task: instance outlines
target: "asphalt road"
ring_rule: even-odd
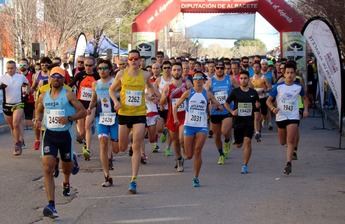
[[[182,223],[214,224],[229,223],[233,224],[250,223],[270,224],[281,223],[287,224],[308,223],[332,224],[345,223],[345,213],[343,207],[345,203],[345,151],[330,151],[323,146],[338,146],[338,130],[314,130],[314,127],[321,127],[321,120],[317,118],[308,118],[301,123],[302,137],[299,150],[299,160],[293,163],[293,173],[289,176],[284,176],[282,172],[285,162],[285,147],[279,145],[275,131],[264,131],[262,143],[253,142],[253,153],[249,168],[250,174],[240,175],[242,151],[234,148],[230,159],[222,166],[217,165],[217,152],[212,139],[208,139],[203,151],[203,165],[200,177],[201,185],[199,189],[192,188],[192,161],[185,162],[185,173],[177,173],[174,169],[174,157],[164,157],[163,153],[151,154],[147,143],[148,164],[141,166],[138,181],[138,195],[128,195],[127,189],[130,178],[130,158],[125,154],[117,155],[115,159],[115,170],[111,171],[115,185],[110,188],[102,188],[103,176],[100,166],[96,136],[94,137],[91,161],[84,161],[80,158],[81,171],[70,179],[74,194],[69,198],[63,198],[62,193],[62,183],[61,174],[56,180],[56,200],[59,217],[54,223]],[[52,223],[51,219],[42,217],[42,208],[47,204],[43,187],[40,153],[31,149],[33,138],[33,131],[27,131],[25,138],[28,149],[24,150],[23,155],[16,158],[12,156],[12,142],[9,133],[0,135],[0,223]],[[79,151],[82,147],[76,143]]]

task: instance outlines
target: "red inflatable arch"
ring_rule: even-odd
[[[150,56],[155,53],[157,44],[157,33],[161,30],[173,19],[181,12],[184,13],[253,13],[258,12],[277,30],[281,33],[281,43],[284,43],[283,37],[284,37],[283,33],[300,32],[305,22],[303,17],[301,16],[283,0],[154,0],[149,6],[136,17],[132,25],[133,41],[133,46],[137,48],[146,56]]]

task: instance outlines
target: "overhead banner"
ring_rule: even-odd
[[[318,65],[323,71],[330,87],[332,91],[336,101],[339,114],[339,124],[341,124],[342,108],[342,68],[340,60],[340,52],[338,47],[339,45],[336,39],[335,34],[329,23],[325,19],[318,17],[316,17],[309,20],[306,24],[302,32],[311,48],[317,60]]]
[[[255,14],[218,14],[202,13],[198,14],[192,13],[185,13],[184,16],[185,30],[186,38],[216,39],[254,39],[255,23]],[[236,23],[236,26],[233,24]]]
[[[286,32],[282,33],[282,42],[283,44],[282,57],[295,61],[297,64],[297,68],[301,74],[303,74],[304,81],[305,80],[307,80],[306,67],[306,43],[305,39],[301,34],[300,32]]]
[[[148,59],[154,56],[156,51],[156,33],[154,32],[135,32],[134,34],[133,32],[133,36],[134,42],[133,40],[134,46],[134,48],[138,50],[139,51],[141,56],[143,56],[147,59]]]
[[[183,12],[230,12],[234,13],[239,12],[252,12],[252,13],[256,11],[258,7],[258,0],[179,0],[181,1],[180,5],[182,13]]]
[[[77,62],[78,56],[84,56],[86,48],[87,42],[87,41],[86,37],[84,33],[81,33],[78,38],[76,44],[74,55],[74,68],[77,67]]]

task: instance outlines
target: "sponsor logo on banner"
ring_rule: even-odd
[[[306,80],[306,42],[304,37],[298,32],[284,32],[283,35],[283,57],[287,58],[288,60],[292,60],[296,61],[298,70],[303,76],[304,80]]]
[[[337,42],[330,26],[328,23],[320,18],[314,18],[309,21],[303,30],[303,34],[305,37],[317,60],[318,64],[321,68],[326,78],[336,100],[339,113],[339,122],[340,124],[342,113],[342,109],[341,74],[341,67],[340,56]]]
[[[135,45],[134,43],[135,48],[139,51],[141,56],[143,56],[147,59],[152,57],[155,53],[155,42],[156,34],[153,32],[136,32],[138,33],[133,33],[135,41]]]

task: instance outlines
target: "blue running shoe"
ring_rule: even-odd
[[[73,155],[72,159],[73,165],[71,173],[74,175],[76,175],[78,173],[80,168],[79,167],[77,159],[77,156],[74,152]]]
[[[136,194],[137,193],[136,189],[137,185],[135,181],[131,181],[129,184],[129,189],[128,189],[131,194]]]
[[[248,166],[246,165],[242,165],[241,170],[241,174],[248,174]]]
[[[194,177],[192,181],[193,187],[200,187],[200,182],[198,178],[199,177]]]
[[[49,204],[49,205],[46,206],[43,210],[43,214],[46,218],[47,217],[54,219],[58,217],[57,211],[56,210],[54,206],[53,208],[53,206]]]

